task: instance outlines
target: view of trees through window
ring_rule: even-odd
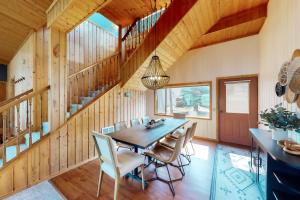
[[[191,86],[173,87],[165,88],[156,90],[155,95],[155,114],[171,115],[174,113],[185,113],[187,117],[210,118],[210,88],[210,84],[202,84],[200,85]]]

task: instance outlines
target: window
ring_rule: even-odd
[[[248,114],[249,112],[249,81],[237,82],[239,81],[235,81],[231,82],[225,82],[226,90],[226,113],[239,113]]]
[[[174,112],[175,113],[185,113],[187,117],[196,118],[200,118],[211,119],[211,82],[205,82],[207,83],[189,84],[183,84],[172,86],[168,86],[162,89],[155,90],[155,114],[160,115],[168,115],[172,116]]]

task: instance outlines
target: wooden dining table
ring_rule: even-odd
[[[149,129],[144,126],[146,125],[141,125],[125,129],[120,130],[109,134],[115,141],[130,145],[134,147],[134,151],[138,154],[138,149],[146,149],[167,135],[173,132],[177,129],[183,126],[187,123],[189,122],[189,120],[183,119],[173,119],[169,118],[171,119],[165,119],[164,123],[154,128]],[[136,168],[133,175],[137,178],[138,178],[138,169]]]

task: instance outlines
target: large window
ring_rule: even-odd
[[[175,113],[185,113],[187,117],[196,118],[200,118],[211,119],[211,82],[205,82],[207,83],[189,84],[184,84],[171,85],[166,87],[162,89],[155,90],[155,114],[160,115],[168,115],[172,116],[174,112]]]

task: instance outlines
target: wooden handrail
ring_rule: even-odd
[[[2,106],[0,106],[0,113],[1,113],[9,108],[19,104],[24,101],[29,99],[46,91],[50,89],[50,85],[47,86],[35,92],[30,93],[21,97],[20,98],[10,102]]]
[[[115,56],[120,55],[120,52],[117,52],[104,59],[100,60],[100,61],[85,68],[79,71],[72,74],[67,77],[69,79],[74,77],[77,76],[77,75],[82,73],[88,70],[89,70],[95,66],[102,63],[103,62],[109,59],[110,59]]]
[[[136,25],[136,22],[140,20],[140,18],[136,18],[127,31],[122,38],[122,41],[124,41],[130,33],[135,25]]]
[[[1,107],[9,103],[10,102],[14,101],[24,96],[29,94],[29,93],[33,92],[33,89],[31,89],[29,90],[24,92],[14,97],[1,102],[0,103],[0,107]]]

